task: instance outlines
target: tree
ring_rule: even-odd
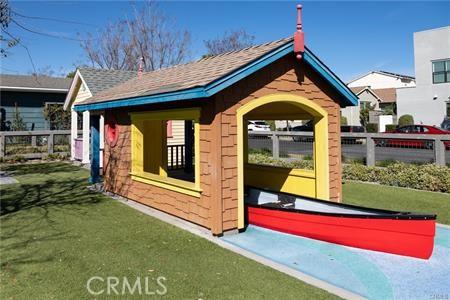
[[[106,26],[103,30],[100,31],[97,37],[90,36],[81,42],[81,46],[92,66],[109,69],[137,70],[139,67],[139,60],[143,58],[143,67],[145,71],[151,71],[181,63],[187,60],[189,54],[190,42],[190,33],[185,30],[183,31],[175,30],[176,24],[164,14],[154,2],[148,1],[139,9],[134,6],[134,15],[130,18],[115,21]]]
[[[370,112],[374,110],[375,106],[376,105],[372,105],[369,103],[365,104],[367,105],[362,105],[360,111],[360,122],[362,126],[366,127],[369,122],[369,120]]]
[[[344,125],[342,126],[348,125],[348,122],[346,117],[345,116],[341,116],[340,119],[341,126]]]
[[[208,53],[204,56],[212,56],[221,54],[227,52],[240,50],[247,47],[254,45],[254,36],[250,35],[243,28],[238,30],[234,30],[229,32],[225,32],[222,37],[218,37],[214,39],[205,40],[204,43]]]
[[[50,130],[61,130],[70,129],[71,117],[71,112],[63,110],[63,105],[56,103],[53,104],[49,103],[44,108],[43,112],[45,120],[49,123]]]
[[[406,114],[401,116],[398,121],[398,126],[400,127],[410,125],[414,125],[414,119],[412,115]]]
[[[19,40],[10,34],[7,30],[11,21],[11,11],[8,0],[0,0],[0,23],[1,29],[0,40],[1,44],[0,51],[0,56],[7,57],[9,48],[13,47],[19,43]]]
[[[23,120],[20,114],[19,109],[17,103],[15,103],[15,108],[11,125],[11,130],[14,131],[25,131],[26,129],[26,124]]]

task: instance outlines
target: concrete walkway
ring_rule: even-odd
[[[425,260],[347,247],[296,236],[278,232],[250,225],[245,232],[238,235],[222,237],[224,241],[273,261],[304,273],[333,285],[370,299],[438,299],[435,297],[448,297],[450,293],[450,229],[445,227],[438,227],[433,255],[429,260]]]
[[[14,178],[10,176],[9,175],[8,173],[4,171],[0,171],[0,185],[2,185],[18,183],[18,181]]]
[[[224,236],[220,238],[215,237],[206,229],[136,202],[112,195],[106,194],[141,212],[188,231],[204,238],[222,247],[251,259],[343,298],[350,299],[447,299],[450,294],[450,227],[438,225],[433,256],[428,260],[418,259],[342,246],[278,232],[250,225],[244,233]]]

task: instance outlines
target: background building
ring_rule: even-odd
[[[444,118],[449,116],[450,90],[450,26],[438,28],[414,33],[414,55],[415,65],[416,87],[397,88],[397,107],[398,115],[411,114],[414,118],[415,123],[431,125],[440,125]]]
[[[63,105],[66,95],[70,85],[71,79],[45,76],[17,75],[0,74],[0,106],[2,130],[10,130],[14,120],[17,111],[23,122],[24,130],[39,130],[52,129],[52,124],[45,119],[44,114],[45,107],[49,105]]]

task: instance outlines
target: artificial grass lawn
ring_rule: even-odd
[[[210,299],[225,298],[258,299],[267,298],[271,299],[334,298],[330,294],[286,275],[224,249],[204,239],[145,215],[116,201],[86,189],[88,171],[63,163],[16,166],[8,169],[20,183],[1,186],[1,242],[0,249],[1,269],[0,273],[1,287],[1,299],[63,299],[106,298],[106,293],[96,297],[88,294],[86,287],[87,280],[93,276],[108,277],[127,277],[132,285],[138,275],[141,279],[149,275],[150,291],[160,290],[153,279],[164,275],[167,294],[162,298],[183,299]],[[96,292],[107,286],[96,281],[92,287]],[[119,298],[131,298],[128,294]]]
[[[437,214],[437,222],[445,224],[450,224],[450,194],[422,191],[364,183],[352,182],[347,181],[343,185],[343,203],[370,207],[384,209],[402,211],[422,212]]]

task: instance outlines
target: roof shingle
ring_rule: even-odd
[[[72,79],[69,78],[42,76],[22,75],[0,74],[0,86],[6,88],[13,88],[46,89],[55,89],[68,90],[70,86]]]
[[[117,85],[98,94],[84,101],[77,104],[78,105],[88,104],[151,95],[160,93],[177,91],[195,87],[204,86],[244,66],[271,51],[291,41],[292,37],[272,42],[246,48],[238,51],[230,52],[211,57],[204,58],[194,62],[175,66],[151,72],[144,73],[140,79],[136,77]]]
[[[137,71],[115,70],[100,69],[90,68],[79,68],[78,70],[93,96],[97,95],[101,92],[111,88],[119,84],[129,80],[137,76]]]

